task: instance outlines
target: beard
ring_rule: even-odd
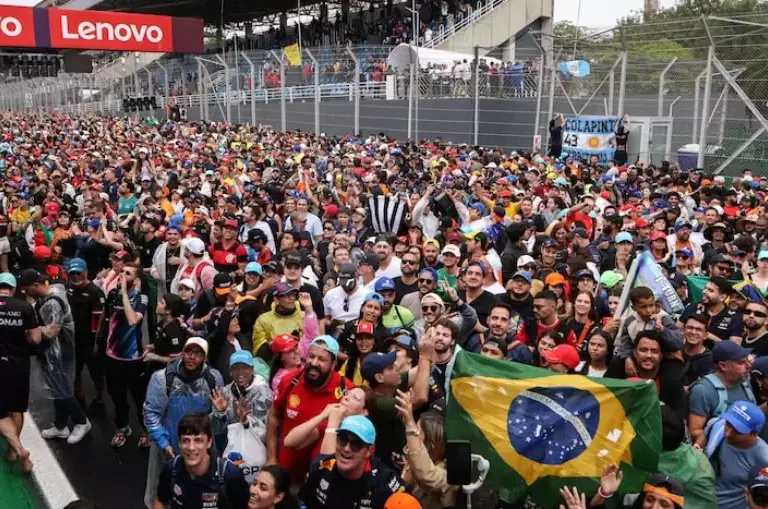
[[[304,378],[307,385],[313,388],[318,388],[323,386],[327,380],[330,374],[330,370],[328,373],[323,373],[317,368],[312,366],[308,366],[305,370]]]
[[[754,322],[751,323],[746,321],[745,320],[744,325],[747,330],[754,331],[761,329],[764,326]]]

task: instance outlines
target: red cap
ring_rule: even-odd
[[[48,247],[44,245],[40,246],[35,246],[33,254],[34,258],[38,260],[46,260],[52,257],[52,250]]]
[[[573,346],[569,344],[561,344],[550,350],[546,350],[541,354],[549,364],[562,364],[573,370],[578,366],[580,359],[577,349]]]
[[[363,334],[374,335],[374,327],[372,323],[367,321],[361,320],[358,325],[357,330],[357,334]]]
[[[498,198],[512,197],[512,192],[509,190],[508,190],[505,189],[498,192],[497,195]]]
[[[337,216],[339,211],[339,207],[337,205],[333,204],[329,204],[324,207],[324,211],[328,216],[335,217]]]
[[[604,199],[609,200],[611,195],[610,194],[608,191],[604,191],[600,193],[600,196]]]
[[[294,336],[287,334],[282,334],[275,337],[270,344],[270,348],[273,353],[277,354],[286,353],[291,351],[297,346],[299,342]]]
[[[659,230],[655,230],[651,233],[650,238],[650,240],[653,241],[661,239],[665,240],[667,235],[663,232]]]
[[[50,214],[56,214],[60,211],[60,207],[58,203],[54,202],[48,202],[46,205],[46,211]]]
[[[224,222],[224,227],[228,227],[236,229],[239,228],[239,223],[237,219],[233,219],[229,218],[231,219],[226,219]]]
[[[650,226],[650,225],[649,221],[643,218],[638,218],[635,222],[636,229],[637,228],[644,228]]]

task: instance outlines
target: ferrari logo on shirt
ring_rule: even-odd
[[[335,395],[336,399],[340,399],[343,397],[344,393],[344,392],[341,387],[337,387],[335,390]]]

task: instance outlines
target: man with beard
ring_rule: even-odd
[[[679,330],[692,314],[704,314],[709,320],[707,337],[704,345],[711,349],[718,342],[729,339],[740,344],[743,337],[743,321],[741,313],[730,309],[724,302],[733,291],[731,284],[723,277],[715,276],[710,279],[703,291],[701,303],[697,304],[693,303],[686,307],[677,323]]]
[[[712,352],[713,361],[717,364],[717,371],[706,376],[689,388],[689,407],[688,424],[693,444],[703,448],[708,440],[705,434],[705,427],[709,420],[722,414],[729,405],[737,401],[748,401],[755,402],[755,398],[749,382],[751,363],[749,359],[751,351],[732,341],[723,341],[715,346]]]
[[[377,277],[385,277],[394,278],[402,276],[401,259],[393,255],[393,242],[391,238],[385,234],[377,236],[374,247],[374,251],[379,259],[380,266],[376,273]]]
[[[516,340],[526,345],[535,346],[543,334],[548,331],[557,330],[561,323],[556,311],[557,301],[557,296],[550,290],[543,290],[534,296],[532,306],[535,319],[536,319],[536,330],[529,330],[525,321],[519,324]]]
[[[382,324],[389,330],[391,335],[395,335],[396,331],[414,328],[415,319],[410,310],[402,306],[395,304],[396,298],[396,289],[395,282],[391,279],[387,277],[381,277],[376,282],[374,288],[375,292],[379,293],[384,299],[382,313]]]
[[[67,297],[72,310],[75,332],[75,358],[76,362],[74,388],[76,397],[83,408],[86,408],[82,386],[82,370],[87,365],[96,390],[96,396],[89,408],[89,413],[94,414],[104,413],[103,395],[104,391],[104,365],[103,358],[98,352],[96,346],[96,335],[100,328],[106,299],[102,291],[88,278],[87,267],[85,261],[79,258],[72,258],[67,265],[68,282],[67,287]]]
[[[156,217],[147,215],[142,218],[140,225],[141,233],[136,240],[136,244],[139,254],[141,267],[148,271],[152,266],[154,256],[158,246],[163,242],[156,236],[156,232],[160,224]]]
[[[459,298],[475,309],[477,313],[480,324],[486,326],[487,317],[491,307],[499,302],[496,296],[483,288],[486,274],[486,267],[481,263],[473,262],[466,266],[466,271],[464,275],[465,290],[459,292]]]
[[[299,484],[308,469],[311,459],[317,456],[322,440],[301,449],[290,449],[282,445],[287,434],[294,428],[322,412],[328,404],[338,403],[346,391],[352,388],[353,384],[334,370],[339,351],[339,346],[336,340],[329,336],[319,336],[313,340],[310,346],[305,366],[285,375],[278,386],[277,395],[267,419],[267,465],[278,464],[290,472],[293,483]],[[325,422],[319,426],[320,437],[325,436]]]
[[[181,241],[181,232],[179,224],[169,224],[165,230],[165,242],[159,245],[155,251],[153,257],[151,274],[157,281],[158,300],[162,298],[166,293],[171,291],[171,284],[184,259],[185,253],[185,248]]]
[[[337,286],[326,293],[323,299],[323,305],[325,312],[326,319],[334,326],[358,318],[365,297],[369,292],[364,287],[359,284],[356,270],[353,264],[343,264],[339,269],[337,282]]]
[[[323,317],[325,312],[323,302],[323,298],[322,294],[318,288],[308,283],[303,282],[302,277],[302,259],[298,250],[291,250],[283,252],[282,259],[284,272],[283,273],[283,280],[294,288],[298,289],[300,293],[308,293],[312,299],[312,306],[318,317]]]
[[[157,482],[164,463],[177,457],[183,450],[177,430],[185,415],[191,412],[213,413],[212,401],[220,401],[223,396],[223,378],[217,370],[210,368],[206,362],[208,351],[208,342],[201,337],[191,337],[185,342],[180,359],[174,360],[165,368],[154,372],[149,382],[144,406],[143,422],[150,435],[151,443],[144,503],[150,508],[157,492]]]
[[[763,300],[758,302],[748,302],[743,313],[743,319],[745,331],[744,338],[742,345],[747,348],[752,349],[752,353],[757,357],[768,356],[768,327],[766,327],[768,314],[768,304]]]
[[[557,263],[557,241],[549,238],[544,240],[541,246],[541,255],[540,257],[541,263],[533,278],[542,281],[544,281],[549,274],[556,272],[565,275],[567,270],[566,264]]]
[[[495,342],[499,350],[503,344],[506,353],[502,358],[527,364],[533,364],[533,360],[532,351],[525,345],[515,340],[516,329],[513,328],[513,313],[510,307],[506,304],[496,304],[491,309],[488,318],[488,327],[483,344],[483,351],[489,342]]]
[[[669,251],[675,253],[685,249],[690,250],[693,254],[692,262],[697,263],[703,259],[703,254],[701,246],[695,239],[691,238],[691,224],[685,220],[677,223],[674,227],[674,233],[667,236],[667,243]]]
[[[308,509],[322,509],[327,508],[350,509],[360,507],[368,507],[372,509],[383,509],[388,506],[387,501],[393,494],[404,490],[404,484],[397,471],[387,466],[374,454],[377,432],[372,422],[363,415],[347,416],[335,431],[336,435],[335,454],[329,455],[321,455],[312,462],[307,477],[300,490],[299,497]],[[379,434],[384,430],[379,429]]]
[[[437,272],[432,267],[425,267],[420,270],[418,274],[417,284],[418,290],[407,294],[401,299],[401,305],[411,311],[415,319],[422,319],[420,304],[423,297],[427,294],[435,291],[437,284]]]
[[[419,256],[407,251],[402,257],[401,268],[402,276],[394,278],[395,290],[395,302],[400,303],[405,295],[417,290],[418,284]]]
[[[440,245],[438,241],[434,239],[426,239],[422,246],[422,267],[430,267],[436,270],[443,268],[443,264],[438,259]]]
[[[518,340],[517,336],[523,325],[530,336],[534,337],[538,336],[537,331],[536,316],[534,312],[533,303],[534,299],[531,293],[532,279],[529,273],[522,271],[518,271],[511,279],[509,285],[510,289],[508,293],[508,303],[510,311],[510,318],[509,331],[513,336],[508,348],[510,354],[517,350],[518,345],[524,345]]]

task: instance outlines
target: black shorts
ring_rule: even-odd
[[[28,408],[30,388],[30,372],[25,372],[17,375],[5,376],[0,376],[0,418],[8,417],[12,413],[22,413],[26,412]]]

